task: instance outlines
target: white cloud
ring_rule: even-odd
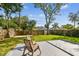
[[[44,14],[40,13],[42,14],[35,14],[37,15],[30,14],[29,17],[31,17],[38,18],[36,17],[40,18],[42,17],[43,18],[44,18]]]
[[[27,16],[31,19],[44,19],[44,14],[38,14],[32,15],[34,14],[30,14]]]
[[[38,24],[37,22],[36,26],[43,26],[45,25],[40,23]]]
[[[42,26],[46,23],[45,22],[44,14],[29,14],[28,16],[30,20],[35,20],[37,22],[36,26]]]
[[[31,14],[27,16],[30,18],[31,16],[33,19],[34,15]]]
[[[65,9],[68,8],[68,4],[67,4],[63,6],[62,5],[61,9]]]
[[[28,9],[28,6],[23,6],[23,8]]]
[[[44,14],[40,13],[42,14],[37,15],[40,17],[44,17]]]

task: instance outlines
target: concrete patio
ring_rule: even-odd
[[[47,41],[41,42],[36,42],[39,44],[41,51],[41,56],[79,56],[79,46],[78,45],[67,42],[60,40],[53,40],[55,41],[51,41],[45,42]],[[5,55],[7,56],[22,56],[24,44],[19,44],[15,47],[16,48],[12,50]],[[38,51],[34,53],[35,56],[40,53]]]

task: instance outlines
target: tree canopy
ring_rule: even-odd
[[[75,29],[76,22],[79,21],[79,12],[73,13],[71,12],[69,15],[69,21],[73,22],[74,23],[74,27]]]
[[[45,25],[47,29],[47,35],[49,32],[49,27],[53,20],[55,20],[55,17],[54,16],[58,14],[60,10],[62,5],[65,5],[61,3],[52,3],[54,4],[50,3],[37,3],[35,4],[34,4],[36,8],[40,8],[43,12],[45,16],[46,24]]]

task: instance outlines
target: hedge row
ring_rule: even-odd
[[[70,36],[79,37],[79,30],[75,30],[77,29],[73,30],[49,30],[49,34],[53,34],[51,35],[55,34],[53,35],[59,35]],[[21,35],[26,34],[26,35],[30,34],[43,35],[44,35],[44,32],[46,31],[42,30],[33,30],[32,32],[30,31],[16,31],[16,35]]]
[[[79,37],[79,30],[52,30],[51,29],[50,34],[59,35],[70,36]]]
[[[50,29],[49,34],[54,35],[52,34],[56,35],[60,35],[69,36],[79,37],[79,30],[75,30],[77,29],[73,30],[51,30]],[[44,35],[45,33],[45,31],[43,30],[39,30],[27,31],[26,30],[24,31],[20,30],[22,31],[17,30],[16,32],[15,30],[15,35],[27,35],[31,34],[35,35],[33,34],[38,35]],[[4,30],[5,37],[7,37],[7,30]]]
[[[31,35],[29,34],[38,35],[43,35],[44,34],[44,30],[38,30],[28,31],[24,30],[26,31],[15,31],[16,33],[16,35]]]

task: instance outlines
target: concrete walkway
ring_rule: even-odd
[[[59,40],[55,40],[53,41],[49,41],[50,43],[62,49],[71,54],[75,56],[79,56],[79,45],[71,43],[65,41]]]
[[[26,37],[26,35],[20,35],[18,36],[14,36],[14,38]]]
[[[60,40],[53,40],[55,41],[51,41],[45,42],[47,41],[41,42],[36,42],[39,44],[41,51],[41,56],[69,56],[74,55],[78,56],[79,54],[79,46],[71,43]],[[15,49],[9,52],[8,52],[6,56],[21,56],[23,52],[23,50],[24,44],[18,44]],[[34,56],[35,54],[35,56],[38,55],[39,52],[37,52],[39,51],[35,52]],[[51,44],[50,45],[50,43],[51,43]],[[59,48],[58,49],[58,47],[59,47]]]

